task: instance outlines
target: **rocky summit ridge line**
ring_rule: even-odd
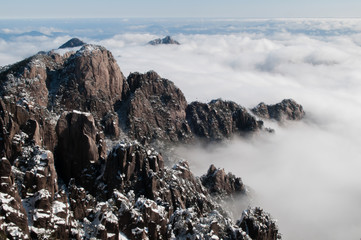
[[[176,238],[193,239],[276,239],[280,237],[275,221],[260,208],[250,208],[234,222],[221,203],[242,196],[247,199],[246,187],[240,179],[212,165],[207,174],[200,178],[193,175],[186,161],[182,161],[171,167],[166,167],[162,154],[158,153],[154,143],[165,142],[169,144],[193,142],[202,139],[209,141],[218,141],[232,136],[264,131],[263,122],[257,119],[246,109],[235,103],[218,99],[207,104],[196,102],[188,104],[182,92],[170,81],[151,71],[144,74],[134,72],[125,78],[111,53],[102,46],[86,44],[78,50],[59,53],[55,50],[39,53],[22,61],[0,69],[0,213],[0,238],[19,239],[119,239],[125,236],[130,239],[172,239]],[[285,103],[276,111],[281,114],[303,117],[304,113],[301,106],[292,101],[290,107]]]

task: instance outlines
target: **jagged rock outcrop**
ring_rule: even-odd
[[[100,159],[105,158],[105,148],[102,142],[102,138],[95,125],[94,119],[90,113],[78,112],[80,111],[75,111],[63,113],[57,122],[56,130],[58,137],[58,143],[56,151],[57,157],[57,164],[59,172],[65,181],[68,182],[72,178],[79,180],[85,170],[89,168],[92,164],[96,165]]]
[[[25,142],[18,140],[22,132],[28,135],[26,141],[30,142],[30,141],[38,145],[43,146],[50,150],[54,149],[57,139],[55,131],[55,125],[54,116],[43,109],[39,108],[35,110],[28,109],[18,103],[15,102],[7,96],[0,100],[0,128],[2,129],[0,132],[0,153],[1,157],[5,157],[12,162],[19,156],[22,150],[22,147]]]
[[[95,183],[97,188],[102,190],[97,194],[92,194],[88,191],[91,187],[85,185],[85,188],[71,180],[67,188],[67,193],[62,189],[43,187],[39,183],[44,181],[56,183],[52,169],[53,163],[48,151],[27,146],[30,157],[26,158],[24,156],[16,160],[15,178],[19,185],[23,186],[25,195],[23,199],[31,223],[30,236],[34,238],[88,239],[93,237],[100,238],[118,239],[120,233],[131,239],[136,239],[205,238],[250,239],[243,228],[232,221],[213,198],[210,191],[203,185],[201,180],[192,174],[186,161],[182,161],[171,168],[164,167],[161,155],[153,150],[144,148],[137,143],[119,144],[110,153],[104,167],[104,172],[94,172],[91,178],[98,179]],[[246,225],[252,229],[257,227],[251,225]],[[43,179],[42,174],[46,174],[47,178]],[[32,177],[26,177],[30,171]],[[247,224],[258,224],[258,222],[252,222]],[[54,193],[50,190],[54,189]]]
[[[113,189],[126,190],[126,191],[133,190],[140,195],[146,195],[147,188],[146,188],[144,179],[147,179],[150,171],[157,172],[164,167],[162,156],[151,150],[147,151],[138,144],[127,144],[123,143],[116,146],[110,153],[107,159],[104,175],[104,179],[110,194]]]
[[[269,213],[264,212],[264,210],[256,207],[257,208],[250,208],[244,211],[241,219],[236,224],[243,229],[253,240],[268,240],[281,239],[281,235],[279,232],[276,222],[271,217]]]
[[[224,101],[220,99],[214,100],[207,104],[198,102],[187,103],[183,94],[171,81],[161,78],[156,72],[151,71],[145,74],[134,73],[129,75],[127,82],[130,91],[124,93],[126,97],[120,105],[118,109],[119,113],[126,112],[127,117],[124,124],[127,126],[128,134],[134,138],[142,142],[151,142],[155,140],[159,140],[175,142],[189,142],[195,137],[211,140],[222,140],[226,138],[230,138],[233,134],[244,134],[256,131],[263,128],[263,122],[257,120],[242,107],[234,102]]]
[[[164,37],[166,38],[160,39],[162,38],[155,39],[149,42],[148,43],[148,44],[153,45],[168,44],[172,44],[179,45],[181,44],[177,41],[173,39],[169,36]]]
[[[273,105],[267,105],[263,102],[258,105],[254,108],[250,110],[257,116],[261,118],[268,119],[273,119],[277,121],[290,120],[301,120],[305,115],[302,105],[298,104],[298,103],[291,99],[285,99],[281,102]]]
[[[40,133],[40,129],[39,125],[37,121],[33,119],[29,119],[22,128],[22,131],[26,134],[28,135],[30,141],[36,145],[42,146],[42,137]]]
[[[150,142],[155,139],[173,141],[173,142],[184,141],[192,137],[190,129],[186,120],[186,112],[187,102],[181,90],[176,87],[173,82],[162,78],[156,73],[151,71],[144,74],[134,73],[129,75],[127,81],[129,90],[122,106],[120,109],[126,109],[125,111],[127,116],[126,123],[129,135],[141,141]]]
[[[250,239],[244,231],[238,226],[233,224],[232,221],[211,196],[207,188],[203,186],[202,181],[192,174],[186,161],[181,161],[170,169],[163,166],[162,160],[159,154],[151,150],[147,150],[137,144],[120,144],[109,155],[104,175],[105,180],[104,185],[108,187],[108,192],[113,188],[111,196],[119,210],[113,219],[117,219],[123,233],[130,239],[143,239],[148,237],[152,239],[187,238],[191,239],[204,238]],[[230,174],[225,174],[229,185],[237,185],[228,179],[239,180]],[[109,176],[116,174],[115,179]],[[140,217],[141,221],[134,221]]]
[[[144,196],[152,200],[162,201],[167,207],[166,208],[171,214],[174,209],[181,207],[193,207],[202,211],[201,209],[208,209],[210,204],[204,196],[207,192],[202,185],[199,179],[196,179],[190,171],[187,162],[181,162],[177,164],[171,169],[164,168],[162,156],[153,150],[146,150],[138,144],[121,144],[116,147],[109,155],[104,173],[105,185],[107,184],[108,192],[115,188],[127,192],[132,189],[137,197]]]
[[[12,172],[19,193],[22,200],[22,203],[26,210],[27,216],[27,223],[29,226],[30,237],[38,239],[51,237],[65,239],[69,234],[70,230],[70,211],[68,206],[66,194],[64,190],[59,190],[58,179],[57,174],[55,169],[53,153],[38,146],[31,139],[32,137],[23,132],[16,136],[18,143],[22,143],[20,155],[14,161],[12,168]]]
[[[103,125],[103,130],[105,135],[111,138],[116,139],[120,136],[119,121],[117,114],[110,112],[106,114],[105,114],[101,122],[102,127]]]
[[[57,78],[51,79],[49,84],[54,86],[55,93],[52,108],[55,110],[60,107],[66,110],[76,110],[90,112],[100,121],[108,112],[113,112],[114,104],[122,99],[123,88],[127,86],[123,86],[125,79],[116,62],[111,53],[101,46],[91,45],[85,45],[78,51],[67,59],[61,72]]]
[[[196,136],[212,140],[220,140],[231,137],[234,133],[245,133],[261,129],[263,125],[263,121],[258,121],[248,113],[246,109],[233,102],[216,99],[207,104],[198,102],[193,102],[187,106],[186,113],[187,111],[187,119],[192,131]]]
[[[14,177],[11,170],[11,164],[5,157],[0,160],[0,235],[1,239],[29,239],[30,235],[29,234],[27,214],[22,204],[21,199],[17,190]]]
[[[212,164],[208,170],[207,174],[206,174],[201,177],[202,184],[209,190],[211,194],[216,194],[225,195],[238,194],[245,193],[245,187],[242,182],[241,178],[238,178],[231,173],[227,173],[223,170],[225,169],[218,169]]]
[[[1,155],[4,156],[12,162],[20,153],[22,143],[18,143],[13,137],[22,130],[33,136],[34,141],[52,150],[55,146],[54,131],[55,124],[52,120],[54,116],[46,110],[48,95],[48,90],[46,86],[46,82],[47,74],[46,70],[47,66],[45,63],[49,63],[48,67],[50,67],[51,58],[49,56],[37,55],[5,68],[0,74],[0,92],[1,96],[0,105],[0,122],[1,128],[0,137]]]
[[[54,159],[52,151],[43,150],[37,146],[30,146],[23,147],[22,155],[17,158],[14,163],[16,171],[25,173],[23,176],[21,184],[21,195],[24,199],[29,196],[33,196],[37,192],[41,190],[47,191],[50,197],[53,198],[58,189],[57,179],[57,175],[54,164]]]
[[[68,48],[79,47],[85,45],[86,43],[77,38],[73,38],[71,39],[65,43],[60,46],[59,49]]]
[[[102,47],[94,45],[86,45],[76,52],[71,52],[61,55],[53,51],[38,54],[10,66],[4,67],[0,73],[0,91],[2,98],[0,104],[1,119],[0,124],[4,127],[0,143],[5,154],[9,160],[13,160],[11,144],[13,135],[23,127],[28,128],[33,122],[25,126],[27,120],[32,120],[38,123],[34,141],[52,151],[57,143],[57,137],[55,133],[55,127],[60,114],[65,110],[76,110],[90,112],[94,115],[96,125],[115,137],[119,135],[118,119],[113,106],[122,99],[122,92],[128,88],[124,77],[111,53]]]

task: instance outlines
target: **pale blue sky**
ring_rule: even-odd
[[[7,0],[1,2],[0,14],[0,18],[89,18],[105,18],[152,17],[156,17],[160,18],[167,17],[246,17],[264,18],[273,17],[361,17],[361,0],[255,0],[152,0],[68,0],[59,1],[43,0]]]

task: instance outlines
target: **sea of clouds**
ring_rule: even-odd
[[[98,26],[96,30],[102,37],[96,37],[91,28],[80,25],[73,32],[71,27],[37,25],[36,29],[27,28],[24,32],[35,31],[40,32],[22,35],[21,26],[0,28],[0,66],[18,61],[39,51],[56,48],[73,36],[81,37],[86,42],[103,45],[112,52],[124,74],[154,70],[163,77],[172,80],[183,92],[189,102],[196,100],[206,102],[216,98],[234,101],[248,108],[252,107],[263,101],[268,104],[274,104],[285,98],[292,98],[304,106],[306,117],[302,122],[290,122],[282,126],[272,122],[264,122],[276,130],[275,134],[259,134],[248,139],[236,138],[224,144],[206,146],[178,147],[177,153],[189,161],[192,169],[198,175],[204,174],[212,163],[242,178],[244,183],[255,191],[254,204],[261,206],[276,218],[285,239],[361,239],[361,123],[361,19],[313,19],[239,20],[213,20],[174,21],[134,22],[130,20],[121,20],[122,29],[113,28],[112,32],[102,32]],[[170,33],[181,45],[149,46],[147,42]]]

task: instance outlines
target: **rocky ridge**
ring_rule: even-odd
[[[182,161],[171,167],[166,167],[162,155],[149,145],[157,141],[176,143],[181,142],[190,143],[199,138],[209,141],[226,139],[234,135],[249,134],[263,130],[263,122],[252,116],[246,109],[235,103],[218,99],[207,104],[196,102],[188,104],[183,94],[171,81],[162,78],[153,71],[144,74],[134,73],[125,78],[110,52],[101,46],[85,45],[78,51],[59,54],[54,51],[40,53],[15,64],[1,68],[0,75],[0,147],[1,201],[0,235],[12,239],[46,238],[77,239],[102,238],[117,239],[124,235],[131,239],[146,239],[194,238],[209,239],[223,238],[232,239],[275,239],[279,237],[278,228],[270,217],[262,211],[249,208],[247,216],[261,216],[257,222],[243,216],[236,224],[220,204],[226,197],[247,196],[242,180],[213,166],[200,178],[193,175],[186,161]],[[252,232],[246,229],[258,229],[258,225],[265,226],[264,231]],[[118,143],[112,149],[105,143],[111,140]],[[289,106],[288,111],[298,110]]]
[[[195,135],[199,137],[211,140],[222,140],[226,138],[229,138],[236,133],[243,135],[250,132],[254,132],[263,129],[263,122],[258,120],[251,116],[245,108],[233,102],[216,99],[207,104],[206,103],[194,102],[188,105],[186,110],[187,114],[186,116],[189,124]]]
[[[267,105],[263,102],[259,104],[255,107],[250,110],[257,116],[264,119],[272,119],[278,121],[278,122],[282,122],[286,120],[300,120],[305,117],[305,113],[302,106],[292,99],[285,99],[281,102],[273,105]]]

